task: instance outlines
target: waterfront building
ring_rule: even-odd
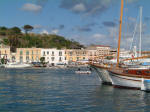
[[[85,62],[83,61],[88,61],[88,51],[85,49],[68,49],[65,51],[66,59],[70,62],[75,62],[80,61]]]
[[[98,60],[98,52],[95,47],[88,47],[86,48],[88,55],[88,60],[92,60],[90,61],[94,60]]]
[[[98,56],[101,57],[106,56],[110,54],[110,46],[98,45],[95,46],[98,53]]]
[[[43,49],[45,48],[41,49],[41,57],[45,57],[45,63],[46,61],[49,65],[54,66],[61,64],[68,64],[68,62],[65,55],[65,50],[59,50],[55,48],[51,49]]]
[[[9,61],[10,59],[10,47],[2,44],[0,44],[0,59],[4,58],[5,59]]]
[[[87,49],[89,53],[90,57],[89,55],[89,59],[96,60],[105,58],[105,57],[110,55],[110,46],[98,45],[91,45],[93,46],[88,46]]]
[[[17,62],[21,62],[22,63],[23,62],[24,63],[39,62],[40,62],[41,54],[41,48],[17,48],[16,53],[15,61]]]

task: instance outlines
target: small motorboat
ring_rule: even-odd
[[[32,65],[31,64],[21,63],[8,63],[3,66],[6,68],[25,68],[32,67]]]
[[[91,71],[75,71],[76,74],[91,74]]]

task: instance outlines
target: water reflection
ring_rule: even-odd
[[[95,104],[100,106],[100,110],[105,110],[107,112],[113,112],[111,111],[118,112],[149,112],[150,110],[150,94],[139,90],[134,90],[124,89],[114,88],[110,86],[101,86],[96,89],[95,94],[93,97],[95,97],[95,101],[94,102]]]
[[[118,89],[111,86],[100,85],[99,79],[94,71],[91,75],[79,75],[74,73],[74,69],[6,69],[0,69],[0,111],[6,111],[24,112],[33,111],[38,112],[36,111],[45,112],[102,112],[146,112],[150,111],[150,93],[146,93],[141,91],[136,90]]]

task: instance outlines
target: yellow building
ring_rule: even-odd
[[[70,61],[74,62],[79,61],[88,60],[88,54],[87,50],[83,49],[68,49],[65,51],[66,59],[67,60],[69,61],[72,62]]]
[[[10,47],[8,46],[6,46],[2,44],[0,46],[0,59],[4,58],[5,59],[10,60]]]
[[[25,63],[32,62],[39,62],[41,57],[41,48],[17,48],[16,53],[16,58],[15,56],[16,60],[15,58],[16,62],[27,62]]]

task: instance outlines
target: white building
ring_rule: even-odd
[[[55,48],[53,49],[44,49],[44,47],[41,51],[41,57],[45,57],[45,62],[46,62],[50,65],[55,66],[61,64],[68,64],[68,63],[67,59],[66,61],[65,50],[59,50]]]

